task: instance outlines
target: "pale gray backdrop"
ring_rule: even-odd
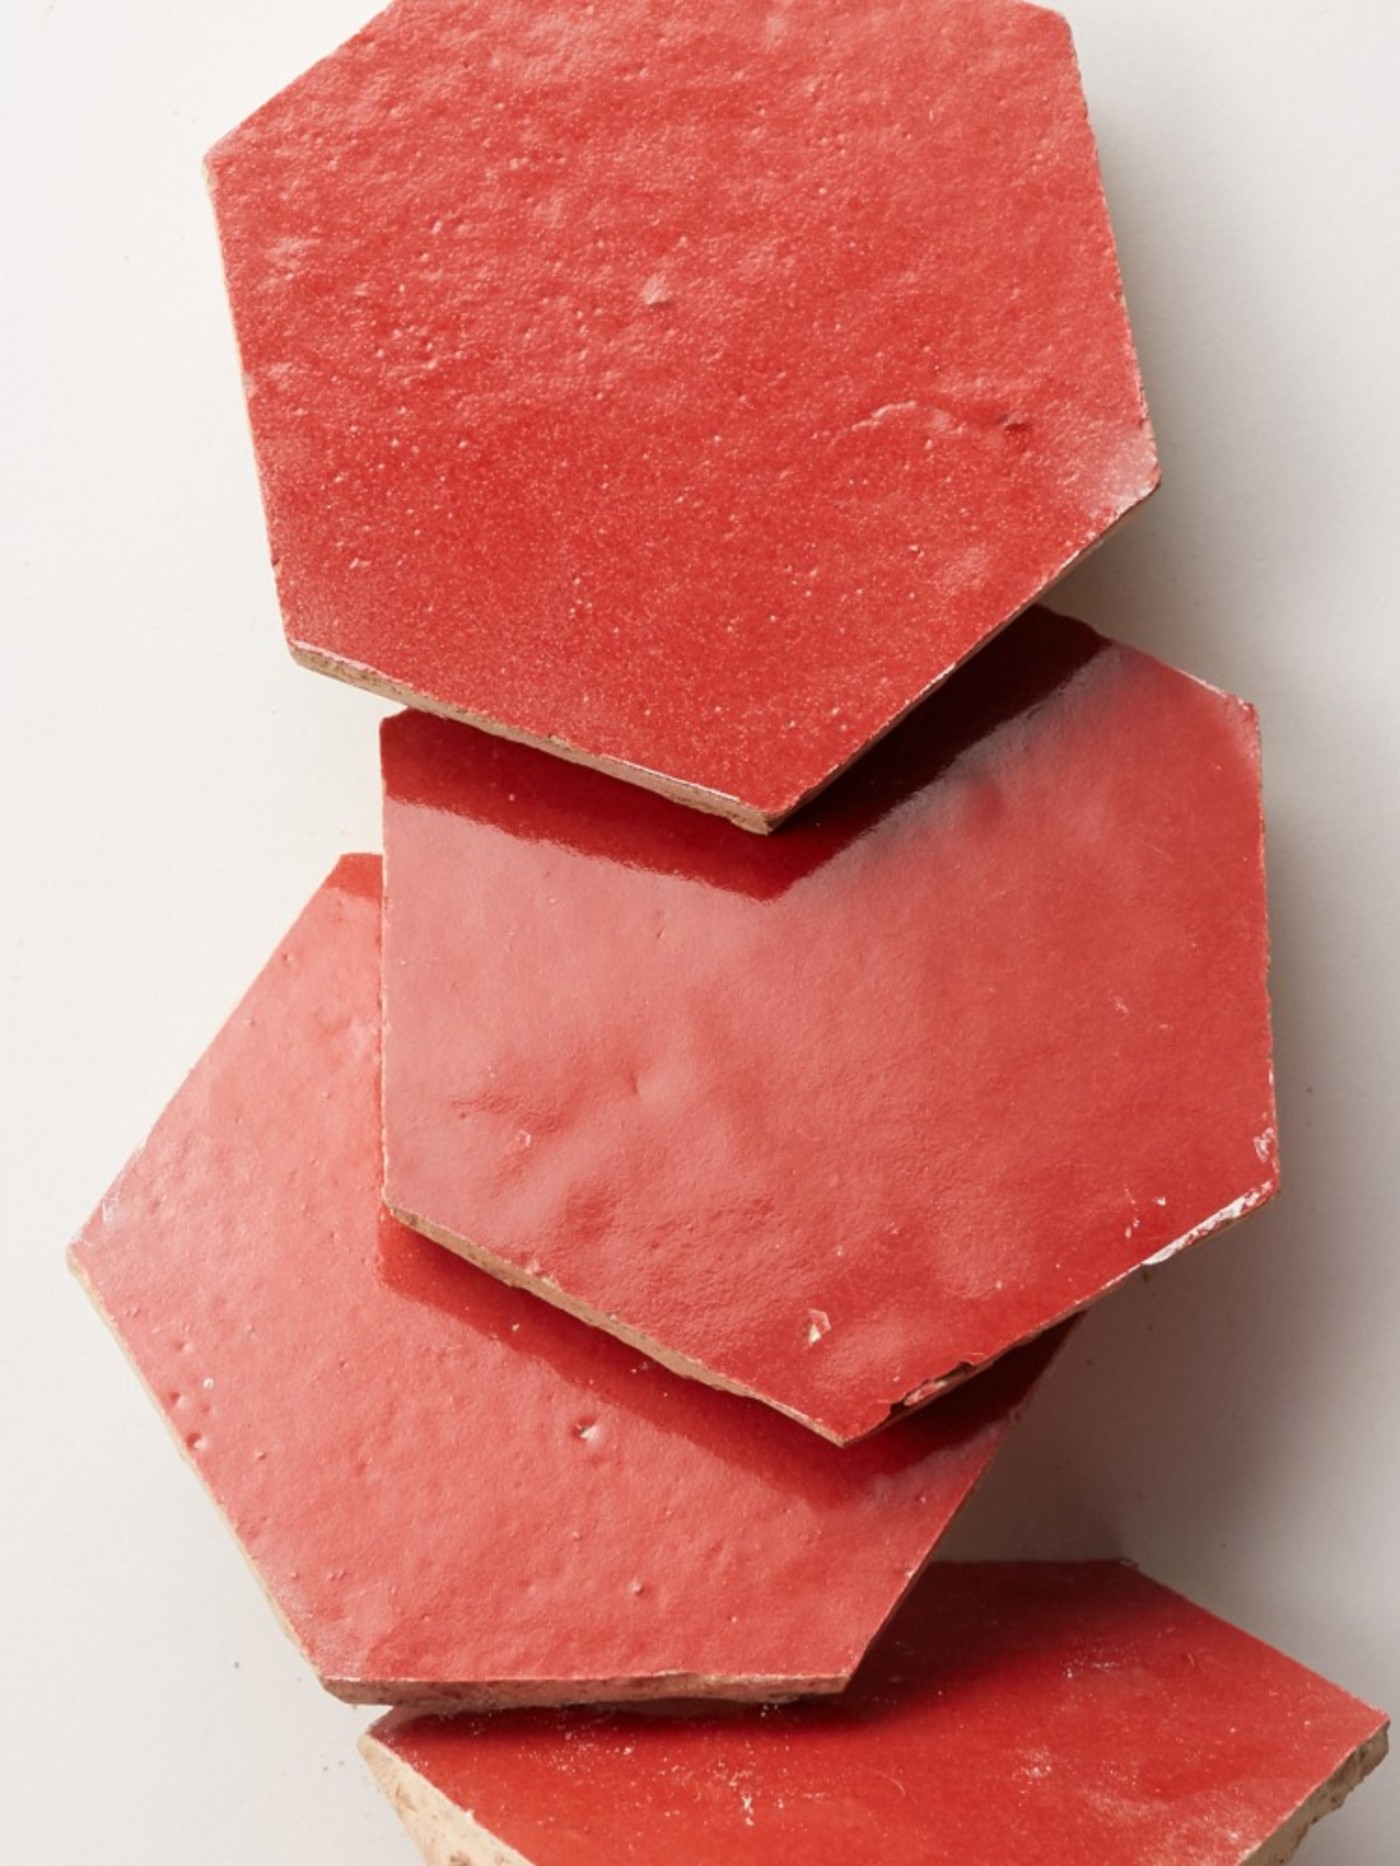
[[[352,1752],[364,1716],[325,1699],[275,1625],[241,1559],[62,1266],[62,1249],[337,853],[378,843],[373,701],[293,668],[281,645],[200,158],[208,143],[368,15],[359,0],[5,0],[0,29],[3,680],[6,831],[3,1403],[4,1857],[20,1866],[389,1866],[415,1857]],[[1397,702],[1397,172],[1400,9],[1378,0],[1075,0],[1077,29],[1167,481],[1154,505],[1059,592],[1060,605],[1256,700],[1265,728],[1285,1192],[1276,1207],[1097,1311],[953,1539],[958,1553],[1121,1553],[1374,1700],[1400,1707],[1400,1479],[1395,1431],[1400,1274],[1391,1188],[1397,1110]],[[1398,1855],[1400,1762],[1307,1844],[1308,1866],[1384,1866]]]

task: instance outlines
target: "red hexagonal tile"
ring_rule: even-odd
[[[1258,755],[1254,714],[1241,702],[1042,610],[1018,622],[794,824],[765,841],[535,752],[416,713],[386,723],[385,1197],[405,1221],[702,1379],[756,1395],[840,1441],[854,1438],[1265,1199],[1276,1185]]]
[[[874,1859],[889,1866],[1283,1866],[1310,1825],[1335,1808],[1386,1753],[1384,1715],[1120,1563],[936,1565],[842,1699],[701,1717],[521,1712],[490,1721],[389,1717],[368,1733],[361,1749],[431,1866],[586,1866],[633,1859],[684,1861],[686,1866],[842,1866]]]
[[[209,163],[288,638],[307,664],[574,758],[761,828],[788,815],[1099,540],[1155,483],[1156,467],[1084,101],[1064,20],[1018,0],[828,0],[801,8],[744,0],[540,8],[523,0],[401,0],[218,144]]]
[[[1048,1342],[867,1449],[843,1455],[765,1409],[673,1377],[617,1342],[486,1276],[394,1223],[380,1208],[378,863],[351,857],[321,890],[73,1247],[73,1262],[234,1531],[278,1611],[327,1686],[353,1701],[500,1704],[688,1693],[735,1697],[839,1689],[986,1465],[1056,1344]]]

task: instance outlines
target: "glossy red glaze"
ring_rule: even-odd
[[[363,1701],[547,1702],[676,1691],[739,1695],[839,1687],[985,1466],[1054,1346],[1048,1344],[858,1455],[841,1455],[765,1409],[673,1377],[617,1342],[486,1276],[391,1221],[378,1203],[378,862],[350,857],[318,895],[74,1245],[74,1261],[317,1672],[340,1695]]]
[[[504,1858],[477,1843],[484,1830],[509,1847],[512,1866],[590,1866],[641,1859],[709,1866],[837,1866],[878,1859],[882,1866],[1274,1866],[1288,1858],[1307,1824],[1329,1811],[1385,1753],[1384,1715],[1122,1564],[937,1565],[840,1700],[692,1716],[518,1713],[487,1721],[386,1718],[362,1746],[434,1866],[481,1866]]]
[[[542,8],[527,0],[402,0],[219,143],[208,159],[286,628],[294,652],[314,666],[605,768],[759,828],[788,814],[1080,556],[1155,485],[1156,467],[1069,30],[1056,14],[1008,0],[830,0],[796,9],[757,0],[623,0]]]
[[[1258,760],[1254,714],[1240,702],[1043,610],[1019,621],[783,834],[764,841],[527,750],[418,714],[386,723],[385,1118],[388,1202],[409,1222],[698,1376],[751,1393],[847,1441],[1269,1196],[1276,1183]]]

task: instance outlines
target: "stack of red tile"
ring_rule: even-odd
[[[1226,1863],[1278,1861],[1384,1752],[1381,1716],[1118,1564],[936,1566],[865,1659],[1085,1305],[1264,1202],[1277,1186],[1257,738],[1248,706],[1032,603],[1154,487],[1156,467],[1087,120],[1065,23],[1017,0],[527,6],[519,0],[402,0],[218,145],[210,166],[287,633],[298,658],[416,705],[384,727],[385,855],[342,861],[92,1219],[72,1255],[312,1665],[339,1696],[397,1706],[365,1750],[430,1862],[562,1866],[644,1857],[707,1866],[784,1861]]]

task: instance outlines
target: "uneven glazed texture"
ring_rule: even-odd
[[[1016,0],[611,1],[401,0],[216,146],[209,164],[287,637],[309,664],[596,764],[759,828],[783,818],[1084,553],[1156,484],[1156,467],[1085,106],[1065,21]]]
[[[89,1222],[72,1259],[247,1553],[285,1622],[329,1687],[358,1701],[549,1702],[675,1692],[739,1696],[840,1686],[988,1462],[1055,1345],[1050,1341],[867,1450],[845,1456],[765,1409],[676,1378],[609,1338],[486,1276],[393,1222],[379,1206],[379,863],[348,857],[313,902]]]
[[[1309,1821],[1329,1811],[1386,1752],[1383,1715],[1127,1567],[1115,1563],[935,1565],[843,1697],[826,1702],[692,1715],[516,1714],[489,1721],[387,1718],[362,1745],[377,1776],[410,1803],[415,1778],[447,1799],[438,1833],[451,1837],[450,1810],[470,1811],[474,1827],[504,1843],[522,1866],[596,1866],[679,1861],[698,1866],[1100,1866],[1272,1866],[1288,1858]],[[429,1866],[478,1866],[498,1853],[444,1848]]]
[[[764,840],[523,748],[418,714],[385,724],[387,1200],[406,1219],[699,1376],[758,1396],[847,1441],[1268,1197],[1276,1183],[1258,747],[1248,706],[1044,610],[1021,619],[781,835]]]

